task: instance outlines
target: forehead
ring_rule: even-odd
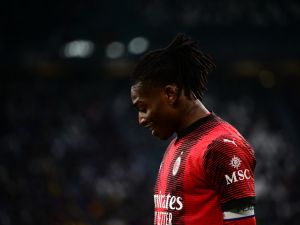
[[[157,96],[160,92],[160,88],[156,86],[148,84],[144,84],[140,82],[137,83],[131,86],[131,96],[133,103],[137,102],[137,101],[149,99],[157,97]]]

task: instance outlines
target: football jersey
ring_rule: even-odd
[[[211,114],[197,121],[182,132],[170,143],[165,153],[161,163],[155,187],[154,200],[155,213],[154,218],[154,224],[159,225],[219,225],[224,224],[224,221],[238,218],[233,216],[229,210],[234,209],[246,209],[248,206],[252,213],[255,199],[254,174],[255,163],[256,163],[253,149],[236,129],[231,125],[212,113]],[[248,217],[254,216],[250,213]]]

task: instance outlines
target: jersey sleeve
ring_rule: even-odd
[[[221,136],[210,143],[204,156],[204,168],[207,181],[216,191],[219,195],[223,212],[232,210],[233,209],[242,209],[256,205],[255,204],[254,168],[256,163],[254,153],[251,147],[243,138],[239,138],[228,136]]]

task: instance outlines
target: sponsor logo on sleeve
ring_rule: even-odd
[[[235,156],[234,154],[234,156],[230,161],[229,165],[236,169],[237,169],[241,166],[241,162],[242,162],[240,158]]]
[[[244,180],[248,180],[252,178],[251,177],[249,169],[239,170],[239,168],[241,165],[242,161],[239,157],[235,156],[230,160],[230,161],[229,165],[233,167],[236,170],[234,171],[233,171],[231,175],[229,175],[225,174],[226,184],[227,185],[229,185],[236,182]]]

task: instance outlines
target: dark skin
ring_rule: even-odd
[[[182,132],[181,131],[199,119],[209,115],[209,112],[201,102],[192,96],[186,96],[182,90],[180,93],[176,84],[170,84],[163,86],[138,82],[131,87],[131,95],[132,103],[138,111],[138,120],[140,125],[150,129],[153,135],[163,140],[167,139],[174,133]]]

